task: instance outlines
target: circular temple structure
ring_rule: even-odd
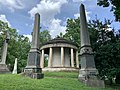
[[[78,52],[78,45],[72,42],[62,38],[57,38],[53,39],[41,45],[40,49],[42,53],[41,54],[41,60],[40,67],[41,67],[43,71],[78,71],[79,67]],[[44,62],[45,64],[44,56],[45,58],[45,54],[49,55],[48,56],[48,64],[45,68]]]

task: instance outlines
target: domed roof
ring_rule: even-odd
[[[49,44],[61,43],[70,44],[75,46],[78,47],[78,45],[74,42],[67,40],[63,38],[56,38],[54,39],[53,39],[47,42],[42,44],[41,46],[43,46]]]

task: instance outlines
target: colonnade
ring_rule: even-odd
[[[74,56],[76,59],[76,68],[79,68],[79,64],[78,55],[78,50],[76,50],[72,48],[70,48],[70,53],[71,57],[70,55],[71,64],[70,67],[75,67],[74,62]],[[60,47],[61,49],[61,57],[60,55],[61,59],[61,67],[64,67],[65,65],[65,57],[64,59],[65,53],[65,47]],[[53,48],[55,47],[50,47],[49,50],[49,54],[48,63],[48,67],[52,67],[52,60],[53,56],[52,58],[53,54]],[[44,53],[45,55],[44,51],[45,53],[44,49],[42,49],[41,60],[40,67],[43,68],[44,68]],[[75,52],[75,57],[74,54],[74,50]],[[68,53],[69,53],[69,52],[68,51]]]

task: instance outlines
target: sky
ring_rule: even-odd
[[[66,26],[66,22],[68,18],[76,18],[80,16],[79,13],[79,8],[81,3],[83,3],[85,5],[86,13],[87,20],[94,20],[96,17],[97,14],[97,18],[103,21],[104,21],[105,18],[113,21],[113,24],[110,26],[113,27],[117,30],[118,29],[120,29],[120,23],[116,22],[114,22],[114,17],[112,12],[110,12],[110,8],[105,8],[97,6],[97,0],[0,0],[0,20],[1,20],[8,23],[8,24],[11,28],[15,28],[19,34],[21,34],[30,38],[30,42],[31,40],[31,33],[33,29],[34,16],[36,12],[40,14],[40,26],[42,27],[40,31],[47,30],[49,30],[53,38],[60,33],[60,32],[65,33]]]

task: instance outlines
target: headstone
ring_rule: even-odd
[[[39,46],[40,42],[39,44],[39,38],[40,24],[40,16],[37,12],[35,15],[34,26],[32,37],[32,41],[31,48],[28,55],[27,65],[24,70],[24,72],[25,76],[29,76],[29,77],[38,79],[43,78],[42,69],[40,67],[40,53]]]
[[[10,37],[8,32],[6,32],[6,37],[4,41],[2,51],[0,65],[0,72],[1,74],[4,73],[2,74],[6,73],[10,73],[10,72],[6,64],[6,60],[7,52],[8,40],[9,42]]]
[[[17,74],[17,58],[15,59],[14,68],[12,74]]]
[[[99,79],[98,80],[97,74],[98,76],[98,71],[95,66],[94,58],[94,54],[92,50],[90,42],[89,33],[88,31],[86,18],[84,5],[82,4],[81,3],[80,10],[80,23],[81,21],[80,25],[81,29],[80,29],[81,45],[80,54],[81,68],[79,72],[79,76],[78,77],[79,81],[86,84],[87,86],[98,87],[104,88],[105,87],[104,85],[104,81],[103,81]]]

